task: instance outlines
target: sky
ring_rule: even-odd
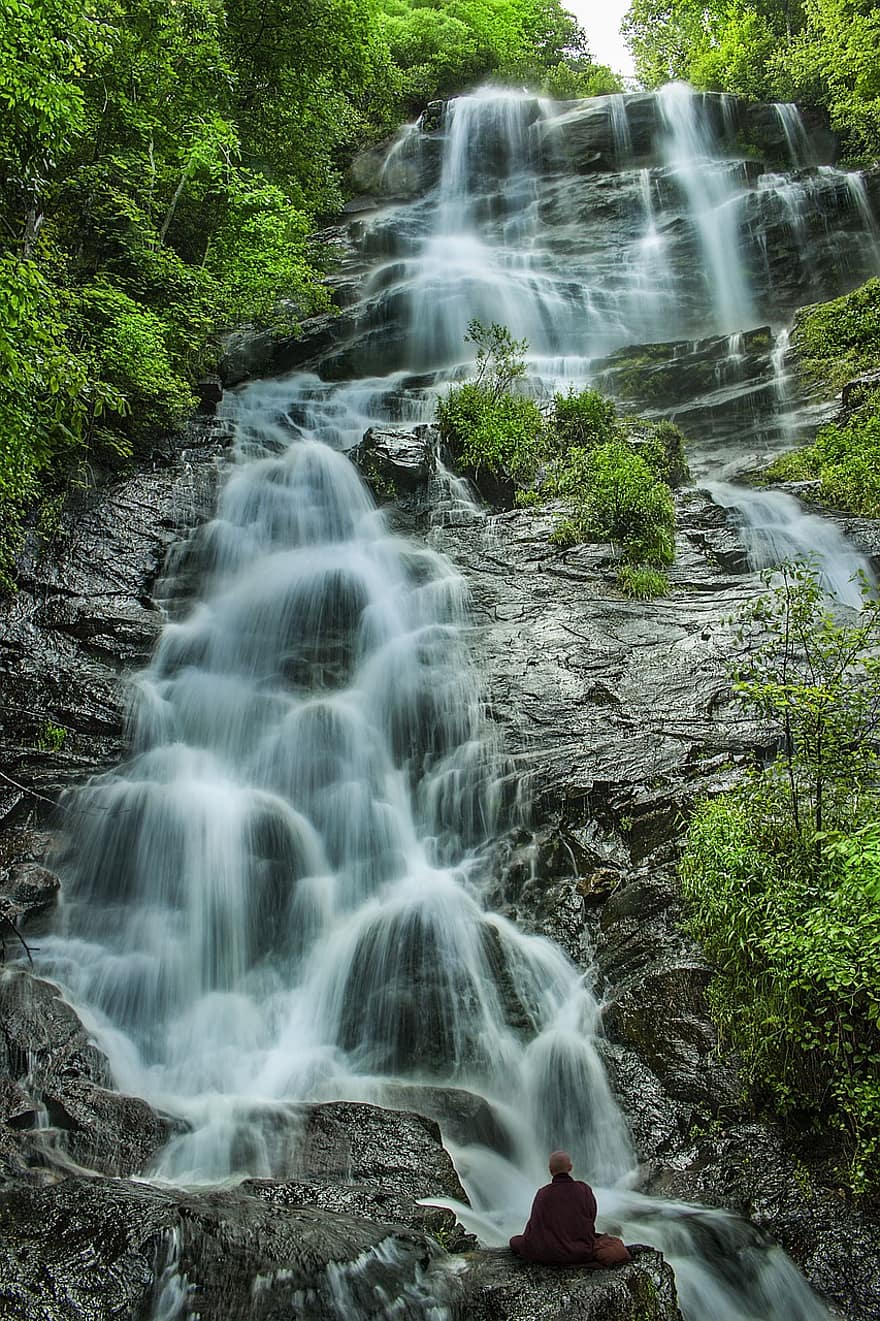
[[[618,31],[619,26],[624,14],[629,7],[630,0],[565,0],[565,8],[575,15],[587,34],[589,50],[595,62],[609,65],[614,71],[627,75],[633,75],[632,59]]]

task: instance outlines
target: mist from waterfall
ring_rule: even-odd
[[[41,950],[42,969],[62,982],[109,1054],[118,1085],[187,1120],[153,1173],[168,1180],[209,1182],[245,1174],[282,1177],[296,1170],[299,1101],[346,1098],[393,1105],[400,1086],[464,1088],[488,1101],[505,1142],[450,1144],[473,1207],[460,1215],[492,1243],[521,1228],[550,1148],[566,1146],[628,1239],[657,1243],[674,1263],[688,1321],[816,1321],[826,1315],[787,1258],[736,1217],[641,1196],[630,1139],[600,1062],[600,1012],[590,984],[549,940],[522,932],[483,905],[496,863],[493,842],[518,819],[520,789],[490,723],[469,657],[467,584],[444,557],[392,531],[345,455],[370,423],[429,421],[437,391],[466,368],[468,320],[500,321],[529,342],[530,385],[538,394],[595,379],[597,362],[627,344],[718,335],[727,346],[719,393],[737,388],[746,332],[771,295],[747,274],[764,268],[756,206],[774,218],[793,205],[790,180],[761,188],[733,153],[729,106],[711,123],[701,97],[679,86],[637,102],[653,126],[650,144],[639,138],[626,96],[563,106],[496,89],[449,103],[438,177],[423,196],[389,203],[363,223],[363,245],[376,256],[335,379],[305,370],[247,387],[227,403],[237,430],[237,455],[212,522],[197,530],[183,554],[201,584],[198,600],[166,627],[151,664],[132,684],[130,761],[72,796],[66,844],[63,925]],[[564,173],[585,126],[599,132],[627,206],[592,181],[615,224],[589,223],[590,207]],[[412,127],[392,147],[381,179],[391,194],[426,146]],[[767,389],[786,408],[782,354]],[[715,495],[749,519],[748,500],[723,487]],[[839,180],[803,181],[803,203]],[[710,437],[695,466],[717,465]],[[865,254],[877,237],[864,222]]]

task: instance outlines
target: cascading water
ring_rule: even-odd
[[[703,121],[704,101],[678,86],[656,97],[609,98],[567,108],[496,90],[448,106],[436,185],[407,203],[390,203],[361,225],[362,250],[373,259],[365,290],[325,368],[250,386],[230,402],[238,433],[237,459],[213,522],[196,532],[187,554],[201,572],[201,599],[165,630],[152,664],[134,684],[131,761],[75,796],[67,854],[63,930],[43,945],[43,967],[67,986],[109,1053],[119,1084],[190,1122],[163,1154],[157,1173],[176,1180],[210,1181],[241,1173],[282,1176],[296,1168],[297,1101],[341,1098],[393,1102],[395,1085],[461,1087],[487,1098],[505,1135],[504,1151],[474,1141],[453,1149],[473,1207],[460,1213],[492,1243],[521,1227],[550,1147],[566,1146],[628,1238],[658,1243],[675,1266],[688,1321],[817,1321],[826,1314],[785,1256],[735,1217],[640,1196],[631,1146],[595,1047],[599,1010],[589,987],[557,948],[483,909],[494,839],[516,808],[516,785],[486,718],[466,648],[466,586],[443,557],[393,535],[344,455],[371,422],[429,420],[437,389],[462,371],[468,320],[502,321],[530,342],[529,367],[536,390],[596,379],[596,358],[659,337],[680,341],[672,360],[685,366],[699,337],[716,335],[723,367],[712,375],[712,398],[738,389],[756,339],[740,332],[772,302],[770,245],[758,219],[775,224],[775,197],[718,147],[736,128],[732,105],[722,101],[715,129]],[[423,135],[408,129],[391,152],[382,178],[391,190],[425,167]],[[874,236],[862,225],[858,260],[869,270]],[[846,185],[823,177],[828,196],[850,198]],[[846,285],[853,256],[826,277]],[[778,400],[767,349],[766,395]],[[711,435],[695,466],[711,467]]]

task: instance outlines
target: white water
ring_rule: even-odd
[[[464,582],[444,558],[393,535],[340,449],[351,448],[371,421],[429,418],[434,393],[469,357],[462,335],[470,317],[500,321],[528,340],[534,388],[589,380],[593,357],[626,343],[715,332],[729,336],[726,372],[736,381],[755,299],[737,256],[743,241],[744,171],[718,155],[691,93],[674,87],[659,98],[661,166],[628,172],[636,220],[626,229],[582,226],[577,193],[545,187],[533,165],[573,124],[572,114],[511,93],[462,98],[450,108],[440,188],[426,198],[375,217],[402,250],[374,268],[360,333],[377,343],[395,322],[405,327],[404,355],[358,380],[329,385],[308,372],[251,386],[230,402],[239,435],[237,461],[212,523],[193,538],[204,588],[189,614],[166,628],[152,663],[133,686],[131,761],[77,795],[66,867],[64,929],[43,946],[43,968],[63,981],[108,1050],[120,1086],[188,1119],[193,1129],[167,1147],[156,1172],[172,1180],[208,1182],[244,1173],[281,1176],[296,1169],[299,1100],[385,1098],[393,1080],[467,1088],[487,1098],[509,1140],[506,1154],[474,1142],[454,1152],[474,1207],[461,1215],[495,1243],[521,1227],[550,1148],[569,1147],[579,1172],[597,1185],[603,1215],[631,1240],[656,1242],[674,1261],[688,1321],[816,1321],[825,1315],[787,1259],[735,1218],[640,1197],[631,1145],[595,1048],[600,1016],[589,984],[549,941],[522,933],[483,907],[494,838],[515,813],[516,787],[486,719],[466,648],[467,596]],[[668,196],[686,219],[688,250],[703,257],[692,295],[679,303]],[[615,151],[634,151],[617,97],[606,109]],[[725,487],[717,496],[754,525],[755,498]],[[445,500],[453,516],[468,508],[467,492],[447,477]],[[393,160],[393,173],[414,146],[411,133]],[[180,1303],[170,1276],[165,1311]]]

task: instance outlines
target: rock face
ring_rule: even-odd
[[[677,343],[702,339],[707,333],[705,259],[675,168],[667,157],[671,129],[661,97],[646,92],[577,102],[541,103],[526,96],[517,104],[517,132],[527,140],[542,244],[574,283],[594,287],[599,345],[586,356],[607,355],[607,329],[619,321],[618,278],[607,292],[602,287],[607,270],[618,270],[624,246],[637,261],[647,210],[657,222],[651,232],[652,262],[661,261],[675,287],[677,327],[659,318],[656,339],[668,331],[667,359],[675,357]],[[310,318],[297,336],[240,336],[230,341],[222,375],[232,385],[250,373],[275,374],[299,367],[318,373],[324,382],[383,375],[408,364],[430,375],[437,362],[416,363],[421,326],[413,325],[405,287],[426,219],[448,200],[445,189],[456,185],[441,175],[443,149],[455,127],[455,103],[438,104],[389,143],[366,152],[354,162],[354,182],[363,193],[321,238],[335,253],[331,282],[340,314]],[[747,338],[764,336],[763,323],[777,324],[801,305],[830,297],[874,273],[873,247],[847,175],[826,168],[836,157],[837,143],[819,114],[707,93],[694,98],[695,112],[741,184],[739,236],[731,256],[756,294]],[[690,435],[701,422],[732,410],[770,422],[778,410],[771,371],[753,379],[760,356],[765,346],[747,344],[727,363],[698,347],[689,372],[719,366],[733,380],[710,382],[699,392],[709,413],[694,412],[681,421]],[[484,212],[505,214],[498,186],[510,167],[510,140],[484,123],[473,124]],[[878,180],[865,173],[865,196],[880,195]],[[662,373],[649,372],[648,391],[660,390]]]
[[[356,463],[369,485],[382,498],[406,496],[425,488],[436,470],[436,450],[439,437],[435,427],[423,426],[411,431],[395,428],[372,427],[367,430],[361,443],[351,454],[352,461]]]
[[[605,1063],[643,1163],[648,1188],[657,1193],[738,1211],[780,1241],[819,1292],[839,1303],[850,1321],[868,1321],[880,1313],[877,1221],[842,1205],[769,1128],[747,1123],[734,1062],[721,1062],[704,995],[711,973],[695,944],[682,932],[674,866],[682,826],[698,797],[727,787],[770,746],[764,731],[733,706],[726,672],[732,614],[760,589],[734,531],[706,496],[688,491],[678,498],[677,559],[670,573],[672,594],[649,604],[629,602],[616,590],[610,548],[590,545],[559,553],[548,541],[552,513],[518,511],[431,530],[430,539],[456,562],[469,581],[478,628],[474,645],[487,678],[491,710],[504,729],[522,785],[533,804],[530,824],[509,838],[506,873],[491,901],[526,927],[550,934],[581,966],[596,968],[605,1003]]]
[[[183,449],[162,457],[154,470],[142,472],[97,493],[84,508],[65,515],[50,547],[34,544],[21,562],[17,595],[0,604],[0,682],[4,699],[0,714],[0,735],[5,753],[0,786],[0,824],[24,823],[34,809],[40,819],[65,787],[121,759],[124,701],[118,678],[148,658],[164,619],[152,592],[170,545],[211,507],[217,474],[216,460],[230,433],[219,423],[206,420],[192,423]],[[25,837],[18,858],[10,841],[4,841],[2,863],[5,870],[33,860]]]

